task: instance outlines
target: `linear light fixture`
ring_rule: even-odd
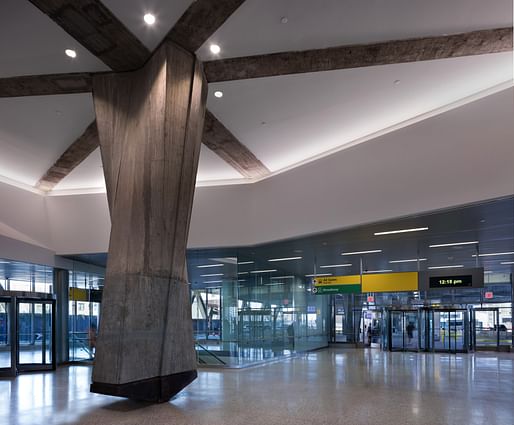
[[[240,282],[244,282],[247,280],[245,279],[239,279],[236,281]]]
[[[246,275],[250,273],[248,272],[239,272],[236,274],[241,275]]]
[[[353,265],[350,263],[346,263],[344,264],[338,264],[328,265],[324,265],[318,266],[321,268],[332,268],[345,267],[349,267]]]
[[[271,277],[272,280],[289,279],[294,279],[295,276],[291,275],[287,276],[281,276]]]
[[[306,277],[317,277],[328,276],[332,276],[332,273],[321,273],[317,274],[308,274],[304,276]]]
[[[221,273],[214,273],[212,274],[202,274],[201,277],[207,277],[222,276],[225,274]]]
[[[285,283],[283,282],[277,282],[273,283],[267,283],[263,285],[265,286],[272,286],[285,285]]]
[[[223,287],[219,286],[210,286],[206,287],[206,289],[220,289]]]
[[[381,250],[369,250],[367,251],[346,252],[340,254],[342,255],[357,255],[364,254],[379,253],[383,251]]]
[[[294,257],[290,257],[278,258],[268,259],[268,262],[279,262],[284,261],[299,260],[303,258],[304,257],[298,256]]]
[[[514,261],[505,261],[507,262],[502,262],[499,264],[506,265],[514,264]]]
[[[204,281],[204,283],[209,284],[217,283],[221,283],[224,281],[220,280],[213,280],[209,281]]]
[[[219,264],[210,264],[202,265],[198,265],[197,268],[203,268],[220,267],[225,265],[221,263]]]
[[[415,262],[420,261],[427,261],[427,259],[425,258],[421,258],[419,259],[414,259],[396,260],[392,260],[388,262],[392,264],[399,263]]]
[[[254,261],[241,261],[243,262],[239,262],[236,264],[241,265],[254,264]]]
[[[451,243],[437,244],[429,245],[429,248],[450,247],[451,246],[468,245],[477,244],[480,242],[478,241],[468,241],[464,242],[457,242]]]
[[[373,273],[382,273],[391,272],[394,270],[386,269],[383,269],[379,270],[370,270],[363,272],[366,273],[370,274]]]
[[[427,268],[430,269],[440,269],[457,268],[462,268],[465,266],[463,265],[446,265],[444,266],[431,266]]]
[[[514,251],[510,251],[512,252],[504,252],[492,253],[478,254],[478,256],[479,257],[498,256],[507,255],[514,255]],[[471,255],[474,257],[476,257],[477,256],[476,254]]]
[[[404,229],[388,231],[379,232],[375,232],[374,235],[376,236],[394,234],[406,233],[411,232],[424,231],[430,229],[427,227],[421,227],[417,228]]]
[[[265,270],[258,270],[250,271],[251,274],[268,273],[275,272],[278,270],[274,269],[269,269]]]

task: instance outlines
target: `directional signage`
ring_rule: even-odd
[[[349,293],[361,293],[361,279],[360,275],[351,275],[349,276],[339,276],[319,277],[313,278],[314,288],[313,292],[319,295],[326,294]]]

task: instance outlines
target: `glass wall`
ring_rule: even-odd
[[[78,361],[89,360],[94,357],[98,329],[100,318],[100,311],[101,295],[103,284],[103,276],[98,274],[70,271],[69,281],[70,283],[69,294],[68,325],[69,361]]]

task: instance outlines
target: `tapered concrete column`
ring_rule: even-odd
[[[196,360],[192,330],[191,306],[185,266],[186,247],[203,126],[207,88],[201,65],[192,54],[170,43],[165,43],[142,69],[131,73],[111,74],[95,77],[93,94],[112,225],[108,260],[91,391],[142,400],[162,402],[169,399],[196,378]]]

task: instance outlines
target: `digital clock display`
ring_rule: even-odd
[[[435,276],[430,277],[429,282],[430,288],[445,288],[468,287],[472,287],[472,275],[462,275],[460,276],[439,276],[433,277]]]

